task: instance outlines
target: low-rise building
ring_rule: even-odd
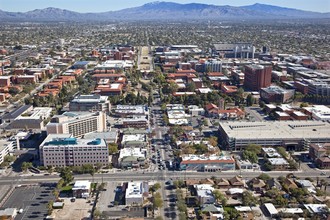
[[[282,157],[274,148],[270,147],[266,147],[262,148],[262,154],[268,158],[278,158]]]
[[[147,106],[141,105],[117,105],[113,110],[114,115],[115,115],[118,117],[130,117],[134,116],[143,115],[144,116],[149,115],[149,110]]]
[[[77,198],[88,198],[91,191],[91,182],[89,181],[76,181],[72,189],[73,196]]]
[[[15,208],[5,208],[7,209],[0,210],[0,219],[3,220],[14,220],[17,215],[17,209]]]
[[[305,209],[311,214],[314,215],[329,214],[330,212],[328,206],[325,204],[304,204]]]
[[[199,171],[212,172],[226,170],[235,170],[235,160],[230,156],[222,156],[212,155],[208,156],[204,155],[184,155],[182,158],[180,165],[180,169],[182,170],[195,171]]]
[[[268,216],[274,218],[272,217],[276,217],[278,216],[278,212],[274,205],[271,203],[265,203],[263,207],[265,210]]]
[[[134,134],[125,134],[122,136],[121,145],[123,148],[138,147],[143,148],[147,146],[147,138],[146,134],[138,133]]]
[[[199,203],[202,204],[213,204],[215,201],[215,199],[212,192],[213,192],[214,188],[211,185],[207,184],[201,184],[197,185],[194,185],[194,189],[195,188]]]
[[[97,164],[101,164],[105,166],[109,164],[109,152],[108,147],[105,141],[101,139],[79,139],[75,138],[70,134],[51,134],[39,145],[40,161],[43,166],[63,167],[68,166],[80,166],[88,164],[96,165]]]
[[[148,192],[148,184],[144,182],[136,181],[132,182],[128,182],[128,183],[125,194],[125,205],[139,205],[143,204],[143,194],[146,192]]]
[[[122,148],[120,151],[118,159],[118,165],[119,167],[127,169],[128,168],[137,168],[144,165],[145,164],[146,154],[146,150],[144,150],[140,148]]]
[[[286,159],[282,158],[268,158],[267,160],[270,164],[272,168],[272,170],[278,170],[276,171],[282,170],[286,170],[288,168],[289,164]]]
[[[310,157],[319,168],[326,168],[324,169],[330,168],[330,156],[328,153],[328,152],[330,148],[330,143],[320,144],[316,143],[318,144],[310,144],[309,149],[309,155]]]
[[[50,116],[53,109],[48,107],[36,107],[29,111],[25,111],[24,113],[19,116],[13,121],[10,124],[7,128],[10,129],[44,129],[44,120],[46,120]]]
[[[321,120],[321,121],[325,120],[329,121],[330,119],[330,108],[326,106],[322,105],[314,105],[310,107],[304,107],[304,113],[308,115],[312,116],[313,119],[317,120]]]
[[[236,162],[238,169],[243,170],[259,170],[260,168],[260,166],[256,163],[251,163],[250,161],[246,160],[236,160]]]
[[[70,103],[69,106],[69,110],[72,111],[102,111],[108,113],[110,112],[111,105],[109,99],[108,101],[108,96],[102,96],[97,94],[94,94],[90,95],[79,95],[74,98]]]
[[[120,121],[122,121],[122,127],[125,128],[148,128],[149,124],[149,123],[148,119],[144,116],[135,116],[137,117],[129,118],[124,118]]]

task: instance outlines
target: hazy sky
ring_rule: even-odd
[[[0,0],[0,9],[7,11],[18,11],[23,12],[35,9],[40,9],[48,7],[55,7],[80,12],[102,12],[123,9],[123,8],[134,7],[142,5],[146,3],[154,1],[155,0]],[[222,5],[228,5],[237,6],[248,5],[256,3],[260,3],[300,9],[312,11],[325,12],[330,12],[330,0],[258,0],[191,0],[165,0],[169,2],[186,3],[192,3],[192,2],[209,4]]]

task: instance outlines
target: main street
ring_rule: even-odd
[[[156,181],[165,181],[170,179],[174,180],[197,179],[209,178],[213,176],[219,178],[229,178],[233,177],[237,175],[241,175],[245,179],[250,179],[259,176],[260,174],[265,173],[274,178],[281,176],[285,176],[291,173],[290,171],[278,171],[266,172],[258,171],[252,172],[248,171],[244,172],[236,171],[210,172],[201,172],[167,171],[165,176],[163,172],[156,171],[158,172],[128,171],[124,172],[111,173],[99,174],[95,174],[93,178],[90,174],[75,175],[75,180],[92,180],[100,182],[102,181],[129,181],[133,180],[147,181],[152,179]],[[57,175],[37,175],[32,176],[10,176],[6,177],[4,176],[0,178],[0,185],[6,185],[14,183],[24,184],[28,184],[44,182],[56,182],[61,178]],[[328,175],[324,175],[322,176],[320,172],[316,171],[308,171],[306,172],[298,171],[293,172],[296,177],[300,178],[304,178],[308,177],[313,178],[328,178]]]

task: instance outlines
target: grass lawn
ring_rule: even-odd
[[[63,186],[61,189],[61,193],[71,193],[72,191],[73,185],[69,185],[67,186]]]

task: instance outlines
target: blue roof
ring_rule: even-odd
[[[73,64],[75,65],[88,65],[89,63],[89,61],[78,61]]]

